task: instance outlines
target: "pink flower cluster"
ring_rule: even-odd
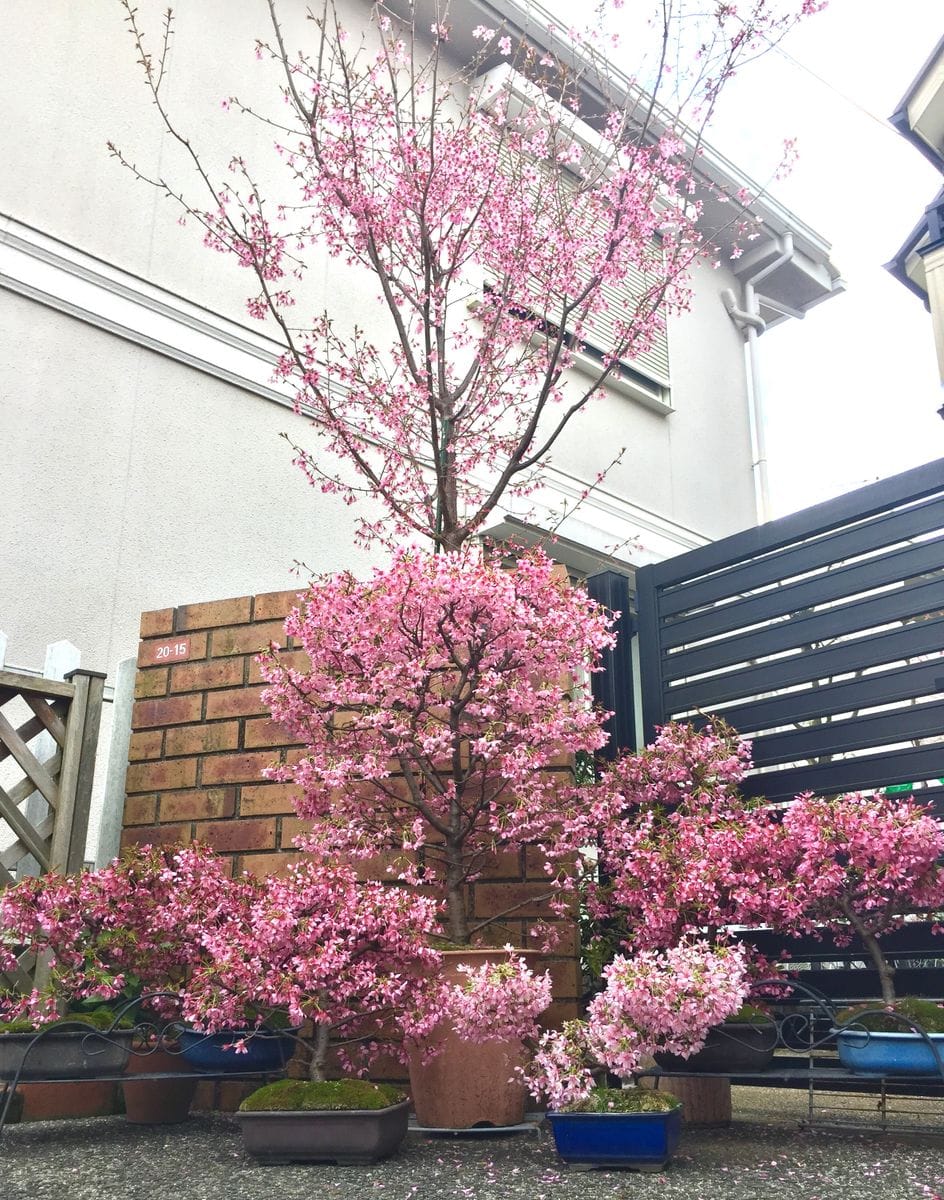
[[[539,1036],[538,1018],[552,1001],[550,973],[535,974],[522,957],[516,956],[513,947],[506,945],[507,959],[476,967],[461,965],[456,969],[466,977],[462,983],[442,983],[435,1005],[426,1005],[423,1011],[414,1011],[404,1023],[405,1032],[414,1042],[423,1043],[443,1021],[465,1040],[476,1042],[496,1040],[533,1040]]]
[[[532,1063],[524,1072],[534,1096],[547,1098],[552,1107],[562,1108],[585,1097],[593,1087],[592,1067],[601,1066],[623,1077],[631,1076],[644,1057],[662,1050],[687,1057],[701,1048],[710,1028],[738,1010],[750,990],[744,952],[740,947],[711,945],[703,940],[689,940],[662,952],[642,951],[631,959],[619,955],[604,971],[605,987],[591,1002],[585,1021],[568,1022],[562,1030],[544,1033]]]
[[[249,883],[230,878],[228,864],[204,848],[195,846],[175,850],[146,847],[127,851],[123,857],[99,871],[25,878],[0,894],[0,969],[11,970],[21,952],[43,957],[48,969],[48,984],[28,996],[11,991],[0,995],[0,1020],[24,1017],[38,1023],[55,1019],[61,1000],[113,999],[140,991],[177,990],[190,970],[202,960],[204,940],[229,920],[236,901],[246,896]]]

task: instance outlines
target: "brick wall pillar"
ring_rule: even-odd
[[[126,791],[122,844],[163,844],[198,839],[232,860],[234,870],[276,874],[301,857],[292,840],[308,826],[294,814],[292,785],[264,781],[262,769],[277,762],[290,762],[303,751],[269,717],[260,697],[264,686],[254,657],[274,640],[284,644],[283,620],[296,602],[296,591],[248,596],[146,612],[142,617]],[[549,915],[540,899],[547,886],[538,864],[528,853],[502,853],[473,887],[474,917],[485,918],[520,904],[505,922],[518,945],[529,945],[529,929],[536,917]],[[549,964],[555,980],[555,1003],[548,1017],[554,1022],[576,1015],[579,986],[576,926],[564,922],[559,946]],[[305,655],[290,644],[282,652],[302,667]],[[556,771],[569,780],[570,766],[564,759]]]

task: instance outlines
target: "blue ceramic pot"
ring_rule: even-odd
[[[180,1042],[182,1055],[195,1071],[211,1073],[228,1072],[241,1073],[281,1071],[292,1056],[296,1046],[296,1039],[284,1033],[249,1031],[229,1031],[210,1035],[178,1025],[176,1032]],[[244,1054],[230,1047],[242,1037],[246,1037]]]
[[[552,1128],[558,1154],[566,1162],[584,1166],[625,1167],[647,1170],[658,1170],[666,1164],[676,1150],[681,1130],[682,1111],[680,1107],[666,1112],[617,1113],[548,1112],[547,1118]]]
[[[884,1032],[850,1028],[837,1032],[837,1045],[840,1061],[844,1067],[857,1073],[891,1075],[944,1075],[941,1065],[944,1061],[944,1033],[928,1034],[937,1052],[918,1034],[907,1032]]]

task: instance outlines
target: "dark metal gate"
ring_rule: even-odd
[[[807,789],[820,794],[883,788],[917,792],[944,810],[944,462],[940,460],[637,572],[639,646],[645,738],[650,741],[656,727],[675,717],[702,722],[707,714],[718,713],[753,742],[754,770],[745,791],[782,802]]]

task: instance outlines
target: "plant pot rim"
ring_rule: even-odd
[[[684,1105],[680,1103],[672,1108],[659,1111],[648,1111],[644,1112],[622,1111],[594,1112],[559,1110],[547,1110],[546,1117],[551,1120],[557,1118],[580,1119],[596,1119],[631,1118],[662,1119],[682,1112]]]
[[[336,1118],[342,1118],[354,1116],[373,1116],[401,1109],[410,1105],[410,1099],[405,1099],[378,1109],[318,1109],[314,1108],[298,1109],[292,1109],[254,1110],[250,1111],[236,1110],[232,1115],[238,1119],[283,1117],[287,1115],[294,1116],[312,1116]]]
[[[894,1031],[872,1030],[860,1025],[855,1024],[842,1027],[836,1027],[831,1031],[837,1036],[848,1036],[856,1038],[862,1038],[879,1039],[892,1041],[901,1040],[918,1039],[923,1041],[925,1037],[933,1039],[944,1039],[944,1031],[929,1032],[931,1031],[904,1030]]]

